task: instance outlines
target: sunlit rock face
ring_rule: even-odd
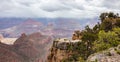
[[[9,45],[13,45],[13,43],[18,39],[16,38],[5,38],[1,39],[1,42]]]
[[[95,61],[100,62],[120,62],[119,58],[120,60],[120,45],[117,47],[113,47],[107,50],[103,51],[93,54],[88,57],[87,62],[91,62]]]
[[[8,45],[3,43],[0,43],[0,53],[5,55],[1,55],[0,58],[0,62],[2,61],[3,62],[45,62],[46,58],[46,55],[47,57],[49,51],[48,50],[52,43],[51,44],[52,40],[52,37],[43,35],[41,33],[37,32],[38,33],[32,33],[34,34],[26,35],[24,32],[21,36],[21,37],[16,40],[12,45]],[[5,59],[2,59],[3,58]]]
[[[61,38],[54,40],[53,45],[52,45],[50,54],[49,54],[46,62],[62,62],[63,60],[68,58],[72,56],[71,55],[75,53],[75,51],[71,51],[70,48],[71,47],[77,47],[78,43],[82,41],[80,40],[70,40],[66,38],[62,38],[60,39]]]
[[[17,38],[4,38],[2,34],[0,34],[0,42],[11,45],[15,42]]]

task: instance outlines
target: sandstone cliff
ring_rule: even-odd
[[[65,38],[61,38],[63,39],[58,39],[54,40],[53,45],[50,50],[51,50],[50,55],[49,53],[48,60],[45,62],[62,62],[66,59],[70,58],[72,55],[72,54],[77,53],[76,51],[72,50],[71,51],[72,47],[76,47],[78,42],[80,42],[80,40],[69,40]]]

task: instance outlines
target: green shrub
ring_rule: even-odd
[[[120,55],[120,50],[115,51],[118,52],[116,53]]]
[[[77,58],[78,62],[85,62],[85,60],[81,57],[79,57]]]

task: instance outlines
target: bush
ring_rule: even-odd
[[[101,51],[107,49],[111,47],[115,47],[119,45],[120,44],[118,35],[113,31],[106,32],[102,30],[102,32],[101,30],[98,34],[98,39],[95,43],[94,41],[94,49],[96,52]]]
[[[78,57],[78,61],[76,62],[85,62],[85,61],[82,57]]]
[[[120,56],[120,50],[116,50],[117,54],[119,54]]]

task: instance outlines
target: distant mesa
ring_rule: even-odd
[[[27,20],[15,26],[11,27],[1,30],[0,29],[0,33],[4,34],[5,37],[14,37],[12,38],[16,37],[20,37],[20,34],[24,33],[23,32],[27,34],[30,34],[36,32],[40,32],[41,31],[43,27],[43,23],[42,23],[38,21],[36,21],[32,19],[27,19]]]
[[[42,26],[43,24],[42,23],[37,21],[30,18],[28,19],[20,25],[37,25]]]

